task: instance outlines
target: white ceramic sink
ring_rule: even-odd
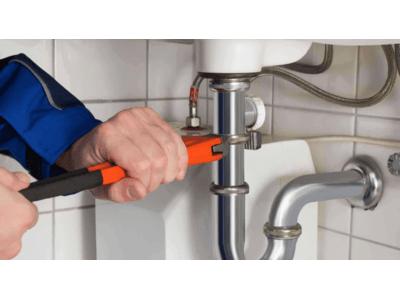
[[[269,40],[265,39],[255,40],[225,40],[217,39],[209,40],[206,39],[202,40],[195,40],[196,68],[197,72],[214,73],[251,73],[258,72],[264,67],[288,64],[300,60],[307,52],[310,48],[313,42],[337,45],[346,45],[350,46],[363,45],[375,45],[400,43],[400,40]]]

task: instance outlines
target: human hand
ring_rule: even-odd
[[[0,167],[0,259],[9,259],[15,257],[19,252],[21,248],[21,240],[24,233],[36,224],[38,216],[37,208],[19,193],[18,191],[29,186],[29,175],[19,172],[10,172]]]
[[[103,186],[93,190],[96,197],[110,199],[118,202],[122,202],[144,198],[149,193],[155,190],[160,184],[169,183],[175,180],[182,180],[186,173],[188,157],[186,148],[180,136],[150,108],[132,108],[120,112],[110,119],[97,127],[73,144],[71,148],[62,155],[58,161],[58,165],[68,170],[72,170],[86,167],[106,161],[110,161],[123,168],[127,174],[127,178],[108,186]]]

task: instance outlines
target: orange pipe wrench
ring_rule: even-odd
[[[34,182],[27,188],[20,191],[31,202],[49,198],[62,195],[70,195],[85,190],[94,188],[98,186],[112,184],[126,177],[125,170],[109,162],[105,162],[93,166],[65,173],[61,175],[52,177]],[[214,135],[208,135],[206,136],[183,136],[182,138],[187,148],[188,154],[188,165],[190,166],[208,163],[219,160],[223,157],[224,148],[222,138]]]

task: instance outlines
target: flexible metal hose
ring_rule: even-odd
[[[263,68],[259,75],[253,78],[253,80],[258,77],[266,75],[275,75],[284,79],[294,84],[310,93],[327,101],[344,106],[355,107],[366,107],[374,105],[383,100],[391,91],[394,85],[397,76],[395,54],[392,45],[383,45],[382,48],[384,52],[388,66],[387,75],[387,79],[382,87],[375,95],[365,98],[356,99],[339,96],[326,91],[301,78],[300,77],[289,72],[282,67]]]
[[[322,73],[327,70],[331,66],[333,59],[333,46],[331,45],[325,45],[323,61],[320,64],[316,65],[311,65],[300,63],[296,63],[288,64],[281,67],[283,67],[290,70],[303,73],[310,74],[318,74]]]
[[[395,44],[395,57],[397,68],[400,76],[400,44]]]

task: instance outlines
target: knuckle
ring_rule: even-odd
[[[176,143],[182,143],[183,145],[182,137],[179,135],[173,130],[171,130],[171,135],[173,139],[174,140],[178,142]]]
[[[170,139],[168,140],[164,143],[165,147],[168,152],[173,152],[175,151],[177,147],[176,148],[176,143],[175,143]]]
[[[25,230],[31,228],[36,223],[38,214],[37,209],[35,206],[29,203],[23,205],[23,208],[21,212],[21,229]]]
[[[146,191],[142,189],[138,189],[137,192],[137,199],[135,200],[140,200],[145,198],[147,194],[147,192]]]
[[[136,164],[136,168],[138,172],[142,173],[143,172],[148,172],[150,170],[151,164],[149,160],[145,159],[142,160]]]
[[[142,110],[146,112],[152,113],[156,113],[155,112],[152,108],[148,107],[143,107]]]
[[[132,118],[132,110],[130,109],[126,109],[121,111],[115,117],[118,122],[125,123],[131,120]]]
[[[114,127],[111,122],[106,122],[104,123],[98,127],[98,134],[101,136],[108,136],[112,135],[113,131],[114,131]]]
[[[168,160],[166,156],[167,155],[162,155],[158,156],[158,157],[154,159],[153,164],[154,162],[154,167],[157,169],[163,169],[167,166]]]

